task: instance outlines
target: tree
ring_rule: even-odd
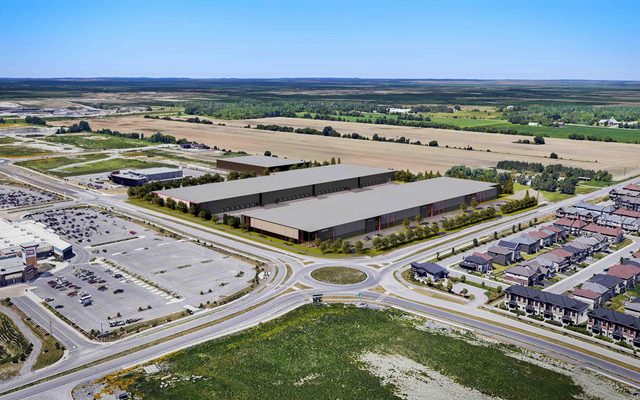
[[[474,237],[473,242],[474,247],[478,247],[479,243],[477,238],[475,238]]]
[[[557,159],[559,158],[557,154],[554,152],[553,151],[550,155],[550,158],[553,159]]]
[[[473,209],[477,209],[478,205],[478,202],[474,197],[471,202],[471,206]]]
[[[264,156],[270,157],[272,155],[271,151],[268,150],[264,152]]]
[[[452,292],[453,288],[453,283],[450,279],[447,284],[447,290],[448,292]]]
[[[419,226],[422,221],[422,216],[419,214],[418,214],[414,217],[414,221],[416,224],[416,226]]]
[[[341,249],[344,254],[346,254],[350,253],[351,249],[351,243],[350,245],[349,241],[343,241],[342,244]]]
[[[538,135],[534,137],[534,143],[540,145],[545,144],[545,141],[543,137],[539,135]]]
[[[410,222],[408,218],[404,218],[402,222],[405,229],[408,229],[410,225]]]
[[[359,240],[360,241],[356,241],[355,246],[355,250],[357,254],[362,254],[364,250],[364,246],[363,242]]]
[[[428,145],[431,147],[439,147],[439,145],[437,141],[435,140],[433,140],[428,143]]]

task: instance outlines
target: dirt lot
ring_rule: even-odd
[[[281,156],[311,160],[323,160],[339,156],[343,162],[416,171],[437,170],[443,172],[451,166],[463,164],[475,167],[493,167],[499,160],[510,159],[548,164],[558,162],[572,166],[593,169],[607,169],[617,178],[628,176],[640,173],[640,167],[637,155],[638,146],[628,144],[583,142],[559,139],[546,139],[547,144],[539,146],[513,143],[526,137],[422,128],[401,127],[287,118],[275,118],[252,120],[222,121],[226,126],[192,124],[180,122],[148,119],[137,116],[127,117],[94,119],[89,121],[93,129],[108,128],[125,132],[136,131],[146,133],[161,132],[233,150],[242,150],[252,153],[261,153],[267,150]],[[343,134],[354,132],[369,136],[375,133],[390,138],[403,136],[426,143],[436,139],[441,147],[413,146],[402,144],[364,141],[258,130],[243,128],[247,124],[254,126],[260,123],[319,128],[330,125]],[[552,160],[546,157],[552,152],[557,153],[563,160]],[[475,151],[451,148],[471,146]],[[68,125],[71,121],[57,121],[62,125]]]

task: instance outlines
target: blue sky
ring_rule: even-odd
[[[126,1],[0,0],[0,77],[95,77],[99,76],[154,77],[353,77],[372,78],[599,79],[640,80],[639,24],[640,1],[519,1],[466,0],[446,1],[302,1],[154,1],[132,0]]]

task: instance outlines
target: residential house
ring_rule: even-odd
[[[636,317],[640,317],[640,297],[637,297],[627,302],[624,307],[625,311],[625,313]]]
[[[582,229],[588,224],[581,220],[577,219],[573,220],[565,217],[554,221],[554,225],[565,229],[571,234],[576,234],[580,233]]]
[[[516,259],[514,250],[505,247],[497,246],[492,246],[487,250],[487,254],[493,258],[493,262],[504,266],[509,265],[516,261]]]
[[[601,306],[602,302],[602,298],[603,294],[599,292],[592,290],[580,288],[576,288],[573,292],[573,298],[580,301],[587,303],[591,309],[593,309]]]
[[[522,250],[520,244],[516,242],[511,239],[503,239],[498,242],[498,246],[510,249],[515,253],[513,254],[519,255]]]
[[[561,249],[571,254],[571,262],[572,264],[576,264],[584,260],[587,256],[588,252],[584,250],[581,246],[579,247],[573,246],[571,242],[566,245],[564,245]]]
[[[598,234],[592,235],[579,237],[573,241],[579,243],[583,243],[588,246],[589,246],[590,254],[598,253],[604,250],[608,247],[608,242],[606,238],[602,235]],[[599,237],[595,237],[595,235],[599,235]]]
[[[610,267],[607,271],[607,275],[617,277],[623,280],[623,284],[626,289],[633,288],[636,284],[640,282],[640,267],[630,264],[617,264]]]
[[[623,341],[629,344],[640,347],[640,318],[615,311],[605,308],[597,308],[589,312],[588,317],[587,328],[595,334],[601,335],[617,341]]]
[[[522,235],[518,236],[512,240],[520,245],[520,250],[528,254],[532,254],[537,253],[540,249],[540,243],[538,239],[527,234]]]
[[[620,196],[616,201],[616,205],[621,208],[623,208],[634,211],[640,211],[640,196]]]
[[[553,244],[554,243],[553,239],[556,235],[552,232],[547,231],[540,229],[541,230],[532,231],[527,234],[532,237],[539,239],[540,247],[547,247]]]
[[[557,264],[548,259],[538,257],[534,259],[524,262],[522,265],[526,267],[540,271],[541,274],[544,275],[544,278],[548,278],[556,274],[558,270]]]
[[[634,211],[623,208],[618,208],[611,214],[630,218],[640,219],[640,211]]]
[[[572,257],[573,253],[567,251],[562,249],[555,249],[551,251],[541,255],[536,258],[536,260],[548,260],[552,262],[556,265],[556,271],[562,271],[571,265],[572,261]]]
[[[629,191],[631,192],[635,192],[639,194],[640,194],[640,182],[635,183],[637,184],[629,184],[624,187],[623,186],[623,190]]]
[[[486,274],[492,270],[493,257],[488,254],[477,252],[475,252],[470,255],[464,257],[463,261],[459,264],[461,268],[472,271],[481,272],[479,273]]]
[[[568,234],[566,230],[562,227],[553,225],[549,225],[542,228],[544,230],[553,232],[557,235],[556,236],[554,240],[555,243],[563,241],[567,239]]]
[[[448,270],[438,264],[429,262],[419,263],[414,261],[411,265],[411,269],[413,273],[416,280],[423,282],[429,280],[436,282],[443,279],[447,278],[449,274]]]
[[[587,320],[588,304],[581,302],[569,297],[537,290],[520,285],[513,285],[505,290],[506,302],[509,308],[522,310],[530,314],[541,315],[545,318],[560,322],[564,324],[580,324]]]
[[[587,256],[591,255],[594,251],[594,247],[598,244],[600,244],[596,241],[597,242],[592,244],[593,240],[588,242],[583,240],[579,240],[580,238],[577,239],[572,241],[567,245],[569,246],[577,248],[583,250]]]
[[[535,285],[541,282],[545,277],[542,270],[538,268],[533,268],[527,265],[518,266],[512,267],[506,270],[503,276],[503,279],[509,282],[522,285],[529,286]]]
[[[623,279],[605,274],[596,274],[581,285],[581,289],[589,290],[602,294],[601,298],[602,302],[606,302],[621,292],[625,290]]]
[[[594,223],[591,223],[583,228],[583,231],[593,233],[598,233],[607,237],[611,243],[619,243],[624,240],[624,231],[620,228],[612,228],[608,227],[600,226]]]

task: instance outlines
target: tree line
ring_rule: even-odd
[[[513,185],[513,179],[511,173],[503,172],[498,172],[494,169],[471,168],[464,165],[460,165],[452,167],[445,172],[445,176],[461,179],[467,179],[495,183],[499,185],[500,193],[507,194],[511,194],[514,192]]]

